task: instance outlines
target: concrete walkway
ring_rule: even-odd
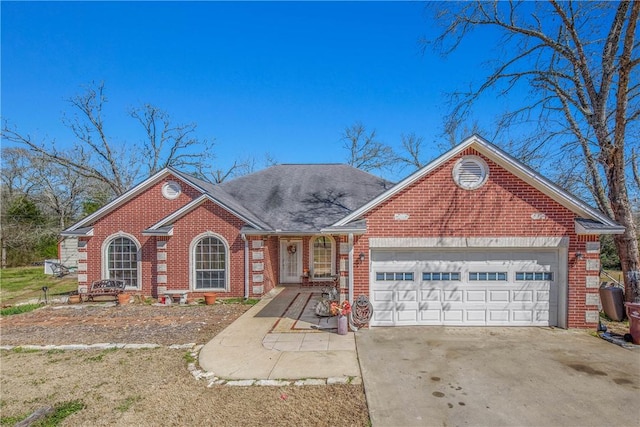
[[[322,319],[318,319],[318,325],[309,324],[299,317],[313,304],[311,289],[292,287],[278,287],[271,295],[264,298],[219,334],[202,348],[199,355],[199,364],[203,370],[214,373],[219,378],[235,380],[254,379],[261,380],[296,379],[361,378],[353,331],[341,337],[332,329],[322,330]],[[277,326],[288,322],[294,325],[285,329]],[[301,305],[297,312],[292,311],[292,306]],[[295,328],[299,321],[303,326]]]

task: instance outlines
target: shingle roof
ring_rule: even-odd
[[[319,232],[322,228],[332,224],[368,202],[391,187],[392,183],[348,165],[338,164],[282,164],[214,186],[212,193],[222,190],[246,209],[265,222],[275,231]]]

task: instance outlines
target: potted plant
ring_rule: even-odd
[[[69,294],[68,303],[71,304],[77,304],[81,302],[81,297],[79,294],[75,293],[70,295]]]
[[[120,305],[127,304],[130,302],[130,295],[125,293],[121,293],[117,295],[118,300],[118,304]]]
[[[217,296],[217,294],[215,293],[207,293],[203,294],[205,300],[205,304],[207,305],[211,305],[215,304]]]

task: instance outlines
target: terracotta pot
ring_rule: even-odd
[[[630,327],[630,333],[633,339],[633,344],[640,344],[640,303],[636,303],[626,302],[625,304],[629,321]]]
[[[68,300],[69,304],[77,304],[81,302],[81,298],[80,295],[70,295]]]
[[[119,305],[128,304],[130,301],[130,295],[128,294],[123,293],[118,295],[118,303]]]
[[[215,293],[206,293],[202,296],[204,296],[206,306],[207,305],[212,305],[216,302],[217,294]]]

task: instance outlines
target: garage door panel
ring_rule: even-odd
[[[396,317],[397,323],[404,324],[415,324],[418,320],[418,311],[416,310],[404,310],[402,311],[397,311]]]
[[[391,302],[394,300],[393,295],[394,297],[394,292],[389,290],[375,290],[374,288],[372,296],[372,300],[377,303],[380,302]]]
[[[544,301],[549,302],[550,300],[550,292],[548,291],[536,291],[535,293],[536,301]]]
[[[441,324],[442,320],[442,311],[439,307],[438,309],[421,309],[419,312],[420,319],[420,323],[425,324],[430,324],[437,325]]]
[[[380,310],[374,310],[374,312],[372,318],[373,322],[378,324],[382,326],[381,323],[385,323],[388,325],[393,325],[393,310],[382,310],[378,309]]]
[[[488,290],[488,302],[493,303],[508,303],[510,300],[510,294],[509,290],[498,290],[500,291],[492,290]]]
[[[462,324],[464,311],[461,309],[445,309],[443,312],[443,321],[448,322],[458,323]]]
[[[486,322],[486,309],[482,308],[474,310],[472,309],[467,309],[465,313],[466,314],[465,318],[466,322],[470,323],[483,324]]]
[[[488,322],[493,323],[498,323],[503,324],[509,321],[509,311],[507,310],[501,310],[492,309],[488,310]]]
[[[437,289],[430,289],[426,290],[422,289],[420,293],[420,301],[442,301],[441,290]]]
[[[418,300],[418,291],[416,290],[398,290],[400,291],[396,292],[396,297],[397,295],[396,301],[401,302],[417,302]]]
[[[512,310],[511,313],[512,316],[511,319],[514,322],[532,322],[533,320],[533,312],[530,310]]]
[[[463,291],[461,290],[445,290],[443,293],[443,301],[446,302],[461,302],[463,299]]]
[[[533,302],[533,291],[526,291],[516,290],[518,291],[513,291],[512,296],[512,301],[517,302]]]
[[[467,290],[465,294],[465,296],[464,300],[471,303],[477,303],[482,302],[482,303],[486,302],[486,294],[487,294],[485,290]]]

